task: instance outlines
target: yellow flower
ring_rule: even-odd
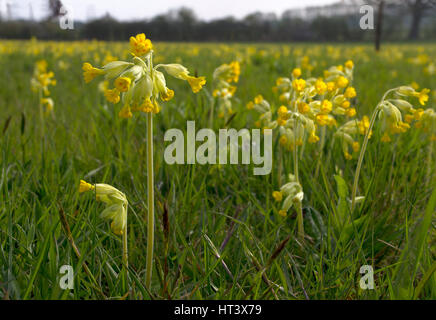
[[[284,118],[289,118],[288,109],[287,110],[286,106],[280,106],[277,112],[279,116],[279,117]]]
[[[251,101],[247,103],[246,107],[248,110],[252,110],[254,107],[254,103]]]
[[[46,60],[40,60],[36,62],[36,68],[39,73],[46,73],[48,65]]]
[[[282,201],[283,196],[282,192],[278,191],[273,191],[272,195],[275,200],[275,201],[279,202]]]
[[[80,193],[86,192],[90,190],[94,190],[95,187],[92,185],[83,180],[80,180],[79,190],[79,194]]]
[[[237,89],[237,87],[235,86],[230,86],[227,91],[228,91],[228,93],[232,96],[234,95]]]
[[[315,82],[315,87],[317,94],[322,95],[327,91],[327,86],[325,82],[319,79]]]
[[[238,82],[240,74],[240,65],[238,61],[234,61],[230,63],[229,66],[231,70],[231,75],[227,78],[227,82]]]
[[[300,77],[302,73],[300,68],[294,68],[292,72],[293,77],[298,78]]]
[[[321,105],[321,112],[324,114],[329,114],[327,113],[331,112],[332,108],[332,103],[328,100],[323,100],[322,104]]]
[[[309,112],[310,111],[310,107],[307,103],[303,102],[299,102],[298,105],[298,110],[301,114],[305,114]]]
[[[254,98],[254,102],[255,104],[259,104],[264,100],[262,95],[258,94],[260,95],[258,95]]]
[[[317,136],[316,136],[315,132],[312,132],[309,137],[308,140],[309,143],[315,143],[319,141],[321,139]]]
[[[336,85],[335,82],[329,81],[331,82],[327,82],[327,88],[328,92],[331,92],[335,90],[336,89]]]
[[[354,117],[356,115],[356,111],[355,108],[348,108],[350,109],[346,109],[346,115],[349,117]]]
[[[306,85],[306,81],[303,79],[296,79],[292,81],[292,87],[298,92],[303,91]]]
[[[119,102],[120,100],[120,93],[117,88],[113,88],[115,89],[109,89],[105,90],[104,94],[107,100],[108,101],[115,104]]]
[[[288,137],[287,139],[286,135],[281,135],[283,136],[280,136],[279,140],[279,144],[283,146],[287,144],[288,142]]]
[[[281,77],[280,77],[276,79],[276,86],[279,86],[285,83],[285,78]]]
[[[167,91],[162,91],[160,95],[160,96],[163,101],[167,101],[171,100],[174,96],[174,91],[170,89],[165,90]]]
[[[354,64],[352,60],[349,60],[345,62],[345,67],[348,69],[352,69],[354,66]]]
[[[153,110],[152,112],[156,114],[160,112],[161,108],[159,104],[156,100],[154,100],[153,105]]]
[[[286,124],[287,120],[283,118],[278,118],[277,120],[277,124],[280,126],[284,126]]]
[[[413,116],[414,114],[414,119],[416,120],[420,120],[422,117],[424,113],[424,109],[420,108],[415,110]]]
[[[85,82],[88,83],[93,80],[93,79],[99,75],[103,74],[105,72],[101,69],[99,69],[94,67],[89,63],[85,62],[82,67],[83,71],[83,74]]]
[[[317,115],[316,116],[316,121],[320,126],[324,126],[329,124],[329,119],[328,115],[323,114],[319,114]]]
[[[398,128],[399,132],[405,133],[403,132],[406,132],[409,128],[410,130],[410,125],[407,123],[400,121],[398,125]]]
[[[109,53],[107,53],[103,61],[103,65],[105,65],[109,63],[109,62],[116,61],[117,59],[117,58],[113,56]]]
[[[79,191],[80,193],[92,190],[95,190],[97,202],[98,200],[107,204],[107,206],[99,216],[104,219],[112,220],[111,224],[111,228],[114,233],[119,235],[123,234],[126,227],[127,221],[127,212],[128,202],[126,196],[122,192],[115,188],[107,184],[100,183],[93,186],[82,179],[80,182]]]
[[[352,160],[352,155],[347,152],[344,152],[345,159],[348,160]]]
[[[120,111],[118,115],[121,118],[131,118],[133,116],[131,110],[130,106],[127,104],[126,103]]]
[[[194,93],[198,93],[206,83],[205,77],[198,77],[186,76],[186,79],[190,85]]]
[[[369,117],[367,116],[363,116],[362,120],[358,122],[358,126],[359,132],[361,135],[367,134],[366,133],[369,129],[370,124]]]
[[[350,99],[356,97],[356,91],[354,87],[348,87],[345,91],[344,95],[345,97]]]
[[[342,108],[346,109],[350,107],[350,101],[346,100],[344,100],[341,105]]]
[[[339,76],[337,80],[336,79],[336,83],[337,87],[342,88],[344,88],[348,86],[349,82],[350,81],[346,78],[342,76]]]
[[[414,116],[410,114],[406,114],[404,118],[406,122],[410,124],[414,119]]]
[[[47,115],[49,112],[53,110],[54,106],[54,104],[53,99],[49,98],[41,98],[41,103],[46,106],[45,114]]]
[[[143,103],[139,108],[140,111],[147,113],[152,113],[154,111],[155,107],[150,99],[151,98],[146,98]]]
[[[421,105],[425,105],[429,98],[428,93],[431,91],[428,89],[424,89],[420,92],[417,92],[413,95],[417,97],[418,97],[419,101]]]
[[[114,82],[115,87],[121,92],[126,92],[129,90],[131,82],[131,79],[127,77],[118,77]]]
[[[418,90],[419,88],[419,86],[414,80],[410,85],[413,89]]]
[[[352,147],[354,152],[358,152],[360,148],[359,142],[355,141],[354,143],[353,141]]]
[[[282,209],[283,210],[279,210],[278,214],[281,216],[286,217],[287,215],[287,211]]]
[[[387,144],[387,142],[391,142],[391,139],[389,135],[387,135],[389,134],[385,132],[381,139],[382,142],[386,142]]]
[[[37,62],[34,70],[34,74],[31,80],[31,87],[33,91],[43,90],[42,91],[44,95],[48,96],[50,93],[48,89],[48,86],[52,85],[56,85],[56,80],[52,78],[54,78],[54,74],[52,71],[46,72],[47,67],[47,63],[44,61],[46,60],[42,60]]]
[[[146,37],[144,33],[139,34],[135,36],[137,37],[130,37],[130,49],[131,53],[138,57],[143,56],[149,53],[152,49],[152,44],[150,39],[146,39]]]

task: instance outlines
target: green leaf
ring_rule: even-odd
[[[341,176],[337,175],[334,176],[337,184],[337,190],[339,198],[337,206],[338,219],[339,227],[346,225],[349,219],[349,208],[347,203],[348,189],[348,188],[345,181]]]

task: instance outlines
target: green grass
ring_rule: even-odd
[[[105,102],[95,83],[85,86],[80,68],[84,61],[95,62],[95,54],[102,60],[107,52],[119,57],[125,56],[126,44],[93,43],[88,45],[20,42],[0,42],[0,67],[4,75],[0,79],[0,299],[116,299],[260,299],[355,299],[436,298],[435,253],[435,156],[428,161],[429,144],[420,131],[413,129],[397,137],[389,144],[381,144],[377,124],[364,159],[358,194],[366,197],[352,214],[354,223],[344,228],[336,225],[337,216],[351,213],[338,205],[345,191],[350,195],[357,160],[345,161],[338,144],[332,148],[330,162],[321,161],[318,177],[315,173],[319,152],[315,146],[307,147],[300,162],[300,176],[305,194],[303,204],[306,241],[300,244],[296,236],[296,217],[291,213],[285,218],[278,215],[279,208],[270,194],[279,188],[278,165],[280,155],[283,162],[283,175],[292,172],[292,153],[279,153],[279,143],[274,144],[273,172],[266,176],[254,176],[251,165],[167,165],[164,161],[164,131],[170,128],[186,129],[186,120],[196,120],[196,130],[208,127],[209,100],[204,92],[193,95],[186,83],[172,79],[166,80],[176,95],[154,119],[156,222],[155,257],[152,288],[145,288],[146,218],[146,116],[137,114],[130,120],[117,118],[119,108]],[[260,93],[277,107],[279,102],[270,90],[278,76],[286,76],[297,65],[297,53],[307,54],[316,65],[312,75],[320,75],[328,67],[352,58],[356,65],[354,84],[358,93],[356,109],[359,117],[370,114],[386,90],[415,80],[421,87],[436,88],[434,76],[423,74],[423,66],[409,63],[407,59],[420,53],[419,47],[412,45],[386,45],[378,56],[370,46],[335,45],[336,53],[329,52],[326,45],[273,45],[157,44],[157,55],[163,63],[181,62],[196,73],[207,76],[209,92],[212,72],[218,65],[242,57],[240,80],[234,109],[238,112],[229,126],[235,128],[252,128],[257,114],[245,110],[245,104]],[[121,275],[121,238],[112,233],[108,223],[98,217],[104,205],[93,200],[93,194],[78,195],[79,179],[111,184],[126,194],[130,203],[128,220],[129,262],[129,293],[126,298]],[[45,120],[45,136],[41,136],[37,95],[32,92],[29,85],[35,61],[46,59],[58,82],[51,95],[55,102],[54,116]],[[375,290],[361,290],[359,268],[365,264],[373,265],[375,273]],[[61,290],[59,268],[66,264],[72,265],[75,273],[74,290]],[[73,239],[82,257],[78,259],[62,227],[60,212],[65,213]],[[423,45],[422,50],[435,60],[436,45]],[[224,122],[216,118],[213,129],[224,128]],[[62,60],[70,66],[62,70],[57,63]],[[337,181],[345,181],[339,193]],[[431,98],[427,107],[434,107],[435,100]],[[199,55],[192,54],[193,47],[199,48]],[[256,48],[254,53],[247,52],[247,47]],[[323,160],[329,151],[326,143]],[[333,132],[326,133],[329,142]],[[287,56],[285,46],[292,50]],[[167,216],[168,228],[163,227]],[[13,52],[6,51],[10,44]],[[86,263],[89,273],[82,267]]]

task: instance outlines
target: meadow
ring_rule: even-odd
[[[27,41],[0,41],[0,146],[0,299],[436,299],[436,234],[435,225],[436,191],[436,122],[419,121],[424,110],[436,108],[436,44],[385,44],[377,54],[371,44],[281,44],[153,43],[154,63],[179,63],[187,67],[195,77],[204,76],[207,82],[198,93],[193,93],[188,83],[168,76],[165,83],[174,91],[174,98],[160,104],[162,110],[153,116],[155,226],[154,255],[151,286],[146,286],[147,218],[147,119],[144,112],[135,112],[131,118],[118,117],[122,105],[108,102],[104,95],[105,85],[102,78],[84,83],[82,66],[86,61],[99,68],[113,60],[130,60],[129,42],[45,42],[34,39]],[[168,165],[164,160],[165,131],[174,127],[186,131],[187,120],[195,121],[197,128],[266,128],[273,123],[273,167],[270,175],[253,175],[253,165],[183,164]],[[355,89],[344,114],[338,112],[327,126],[316,121],[317,139],[305,131],[299,144],[288,140],[297,134],[279,128],[289,119],[279,106],[293,104],[280,92],[286,81],[277,78],[286,77],[292,80],[325,77],[345,69],[353,72],[349,79]],[[127,224],[128,268],[123,277],[122,237],[111,231],[110,223],[99,217],[105,205],[97,201],[94,192],[79,193],[79,181],[110,184],[124,193],[128,201]],[[387,90],[404,86],[422,93],[428,87],[428,100],[423,104],[412,94],[401,96],[413,106],[414,113],[401,111],[405,129],[385,137],[384,118],[377,117],[371,132],[363,118],[370,117]],[[217,67],[238,61],[240,71],[226,105],[219,105],[213,74]],[[31,80],[43,59],[47,65],[41,69],[53,71],[56,83],[48,87],[51,102],[39,100],[46,94],[32,90]],[[303,193],[292,198],[293,207],[283,208],[286,192],[279,188],[294,178],[296,157],[298,161],[297,189]],[[338,132],[342,125],[357,118],[364,131],[352,134],[353,142],[339,139]],[[352,204],[352,191],[360,150],[368,133],[370,137],[363,159],[356,191],[359,200]],[[368,264],[374,269],[374,289],[365,290],[360,287],[360,268]],[[61,265],[71,265],[74,270],[74,289],[60,289]],[[258,110],[266,107],[271,120],[260,117]],[[303,234],[299,228],[300,216],[304,226]]]

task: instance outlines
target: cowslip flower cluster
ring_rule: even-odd
[[[403,133],[410,129],[410,125],[414,120],[419,121],[424,113],[422,108],[415,109],[412,104],[403,98],[406,97],[414,97],[418,99],[419,102],[423,107],[428,100],[430,98],[428,97],[429,89],[424,89],[420,91],[417,91],[413,88],[409,86],[402,86],[395,89],[394,94],[400,98],[391,99],[387,99],[381,102],[379,116],[382,126],[383,135],[381,139],[382,142],[391,142],[392,140],[391,136],[399,133]]]
[[[53,99],[49,97],[50,93],[49,86],[53,86],[56,85],[56,81],[54,78],[54,73],[47,70],[48,66],[46,60],[38,60],[35,65],[33,76],[31,79],[31,89],[35,92],[39,92],[40,105],[45,107],[44,114],[47,115],[52,111],[54,107],[54,103]]]
[[[304,194],[301,186],[299,182],[298,182],[293,174],[288,174],[288,182],[281,186],[280,191],[273,191],[272,195],[275,201],[283,203],[282,204],[281,208],[278,213],[282,216],[286,218],[288,212],[293,205],[300,204],[304,197]]]
[[[213,95],[214,97],[218,98],[218,117],[223,119],[226,115],[230,115],[234,113],[231,100],[237,88],[237,87],[231,83],[236,83],[239,81],[240,71],[240,65],[238,61],[234,61],[229,64],[224,64],[215,69],[213,73],[213,82],[214,86]]]
[[[303,79],[301,76],[303,71],[299,68],[292,69],[291,78],[282,77],[277,79],[276,84],[273,88],[273,92],[279,94],[279,100],[282,104],[277,110],[277,124],[279,127],[280,137],[279,141],[282,146],[291,151],[295,146],[303,145],[306,137],[308,143],[317,143],[320,139],[318,133],[319,128],[326,126],[332,127],[337,125],[336,116],[345,116],[349,118],[353,117],[357,114],[355,108],[351,107],[351,100],[357,96],[355,88],[351,86],[353,75],[354,63],[350,60],[343,65],[333,66],[324,72],[324,77]]]
[[[112,220],[111,224],[111,228],[114,233],[118,235],[122,235],[125,231],[126,226],[127,222],[127,214],[128,202],[125,194],[120,191],[112,186],[107,184],[100,183],[93,185],[81,179],[79,187],[79,192],[81,193],[89,191],[95,191],[97,201],[103,202],[108,206],[101,212],[100,217],[107,220]]]
[[[356,97],[356,89],[352,87],[354,63],[350,60],[345,62],[344,66],[333,66],[324,72],[324,77],[315,78],[311,77],[305,79],[301,78],[304,69],[310,72],[309,59],[305,59],[305,67],[292,69],[291,78],[283,77],[278,78],[272,92],[279,94],[279,100],[281,104],[276,110],[277,118],[273,118],[270,104],[260,95],[256,96],[254,100],[247,103],[247,109],[253,109],[261,114],[255,125],[259,127],[274,129],[278,128],[280,145],[289,151],[293,151],[294,173],[288,177],[288,181],[280,190],[273,193],[273,197],[279,202],[285,197],[279,214],[285,216],[290,208],[294,206],[297,213],[297,224],[299,237],[303,241],[304,235],[302,204],[304,195],[298,172],[298,146],[304,146],[305,142],[314,144],[321,140],[317,132],[321,127],[324,138],[327,127],[337,126],[337,117],[342,116],[349,118],[356,116],[356,109],[351,107],[352,99]],[[355,127],[361,126],[363,132],[368,132],[368,118],[356,123]],[[349,141],[355,150],[359,149],[359,144],[350,137]]]
[[[206,82],[205,77],[195,77],[190,75],[187,68],[179,64],[159,64],[153,67],[153,46],[151,40],[146,38],[144,34],[140,34],[130,38],[130,52],[133,57],[131,62],[123,61],[112,61],[100,68],[96,68],[86,61],[83,65],[83,74],[85,82],[88,83],[98,76],[104,76],[105,80],[113,83],[113,88],[108,84],[104,90],[104,94],[107,100],[115,104],[122,102],[123,106],[119,112],[119,116],[123,118],[128,118],[132,117],[132,112],[137,111],[141,111],[147,113],[158,113],[161,109],[158,101],[170,101],[174,96],[174,91],[167,87],[164,74],[158,70],[163,70],[168,74],[178,79],[187,81],[191,87],[194,93],[198,93]]]

